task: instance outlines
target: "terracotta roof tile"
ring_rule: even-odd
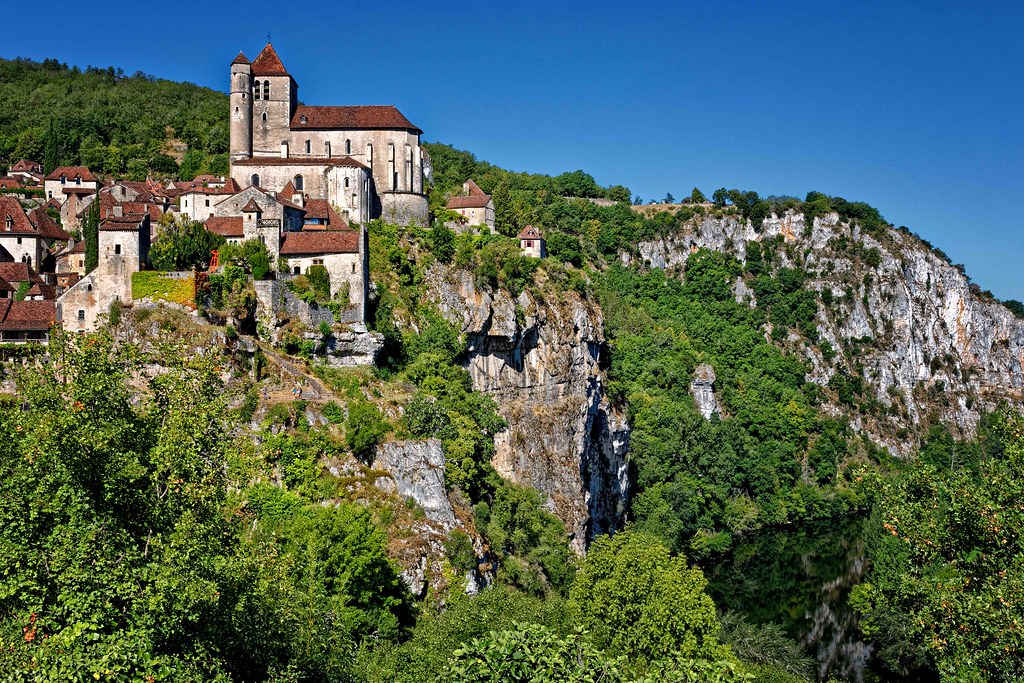
[[[485,208],[491,199],[490,195],[483,195],[481,196],[460,196],[452,197],[447,204],[447,208],[451,209],[470,208]]]
[[[337,230],[347,230],[351,228],[346,221],[336,212],[331,204],[327,200],[321,199],[308,199],[305,206],[306,220],[314,218],[326,221],[326,225],[321,226],[313,225],[314,228]]]
[[[26,292],[26,297],[42,297],[42,300],[51,301],[56,299],[56,289],[53,285],[36,283]]]
[[[289,127],[294,130],[309,129],[391,129],[408,130],[422,135],[421,130],[415,126],[393,105],[364,105],[362,106],[297,106]]]
[[[241,212],[246,213],[261,213],[262,210],[252,197],[245,206],[240,209]]]
[[[542,235],[539,229],[527,224],[517,236],[518,239],[542,239]]]
[[[82,166],[66,166],[57,168],[49,174],[45,176],[45,180],[58,180],[62,174],[68,179],[73,179],[79,175],[84,182],[99,182],[97,177],[93,175],[91,171],[86,167]]]
[[[10,233],[13,234],[36,234],[36,230],[18,201],[12,197],[0,196],[0,234]],[[7,218],[11,217],[11,229],[7,230]]]
[[[38,331],[51,329],[56,320],[56,305],[54,301],[22,301],[0,300],[0,330],[9,331]]]
[[[211,232],[227,238],[232,237],[240,238],[244,236],[243,223],[242,217],[209,217],[205,223],[207,230]]]
[[[234,64],[252,64],[246,57],[243,52],[240,51],[236,57],[231,63]]]
[[[18,172],[42,172],[42,165],[36,162],[25,159],[21,159],[12,166],[10,170]]]
[[[40,237],[53,240],[68,241],[71,239],[70,235],[66,232],[41,208],[36,208],[28,213],[28,218],[30,222],[36,229]]]
[[[2,278],[0,278],[0,291],[16,291],[16,288],[12,286],[12,285]]]
[[[290,256],[347,253],[358,253],[360,232],[356,230],[338,231],[294,232],[286,233],[281,249],[281,255]]]
[[[27,282],[40,283],[45,281],[26,263],[22,262],[0,262],[0,278],[12,284],[16,283]]]
[[[7,189],[22,189],[23,187],[22,183],[18,179],[11,177],[4,177],[0,179],[0,188]]]
[[[252,76],[287,76],[289,75],[271,44],[269,42],[252,63]]]

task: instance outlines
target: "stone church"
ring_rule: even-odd
[[[428,155],[420,146],[421,131],[394,106],[311,106],[298,103],[298,84],[287,71],[269,42],[252,63],[240,52],[231,65],[230,103],[231,113],[230,141],[231,177],[242,187],[253,185],[277,193],[290,181],[295,190],[315,199],[326,199],[345,220],[360,223],[379,217],[394,223],[427,223],[428,205],[425,189],[430,167]]]

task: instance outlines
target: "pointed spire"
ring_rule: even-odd
[[[277,54],[272,45],[268,42],[266,46],[252,63],[252,72],[254,76],[287,76],[289,75]]]
[[[250,64],[250,61],[246,57],[243,52],[240,51],[236,57],[232,62],[232,65],[237,64]]]

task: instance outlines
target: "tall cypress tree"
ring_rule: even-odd
[[[49,121],[45,144],[44,157],[44,174],[48,175],[50,173],[60,165],[57,136],[52,117]]]
[[[90,205],[83,228],[83,238],[85,241],[85,270],[87,273],[93,270],[98,264],[98,231],[100,220],[100,207],[99,194],[97,193],[94,197],[93,201]]]

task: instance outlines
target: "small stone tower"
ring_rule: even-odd
[[[252,157],[252,130],[253,114],[252,99],[251,64],[241,51],[231,64],[230,105],[231,114],[230,133],[230,158],[232,162]]]

